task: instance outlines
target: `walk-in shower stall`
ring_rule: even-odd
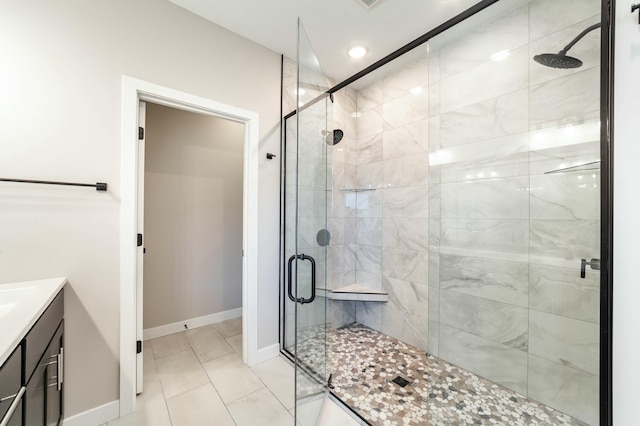
[[[371,72],[341,85],[325,77],[300,24],[297,61],[284,59],[283,102],[287,114],[283,120],[282,217],[282,348],[296,363],[296,422],[314,425],[322,395],[328,390],[363,420],[373,425],[481,424],[599,425],[608,372],[601,353],[601,336],[610,324],[601,324],[601,297],[607,297],[606,252],[601,245],[602,200],[606,199],[608,168],[604,167],[609,145],[601,138],[607,104],[600,98],[609,65],[601,51],[609,27],[602,17],[602,1],[503,0],[478,6]]]

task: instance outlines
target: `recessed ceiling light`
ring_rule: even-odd
[[[356,0],[358,3],[362,5],[365,9],[369,10],[379,2],[382,0]]]
[[[366,55],[367,51],[363,46],[353,46],[348,52],[349,56],[354,59],[362,58],[362,57]]]

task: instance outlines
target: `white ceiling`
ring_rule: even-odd
[[[318,59],[325,74],[338,82],[347,78],[475,4],[478,0],[382,0],[368,11],[356,0],[170,0],[170,1],[207,19],[266,47],[291,58],[296,58],[296,41],[297,17],[301,18]],[[365,45],[369,52],[363,59],[355,60],[348,57],[347,50],[355,44]]]

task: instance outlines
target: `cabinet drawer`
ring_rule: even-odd
[[[22,383],[22,346],[19,345],[0,368],[0,421],[3,419],[9,409],[15,398],[14,395],[19,393]]]
[[[54,360],[48,363],[46,375],[46,390],[45,395],[46,405],[45,410],[46,426],[57,426],[62,423],[63,403],[62,395],[63,377],[63,366],[64,362],[63,351],[63,340],[64,320],[56,332],[45,354],[44,360]]]
[[[63,290],[61,290],[49,306],[28,333],[25,339],[25,382],[29,381],[32,375],[51,339],[62,320],[64,315],[64,307]]]

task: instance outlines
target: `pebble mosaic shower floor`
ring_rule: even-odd
[[[333,375],[333,393],[372,425],[390,426],[419,425],[587,425],[582,422],[485,379],[358,323],[355,323],[329,332],[326,337],[329,348],[330,371]],[[301,354],[323,354],[324,339],[314,339],[311,333],[299,340]],[[305,362],[313,368],[314,361],[312,357],[305,357]]]

